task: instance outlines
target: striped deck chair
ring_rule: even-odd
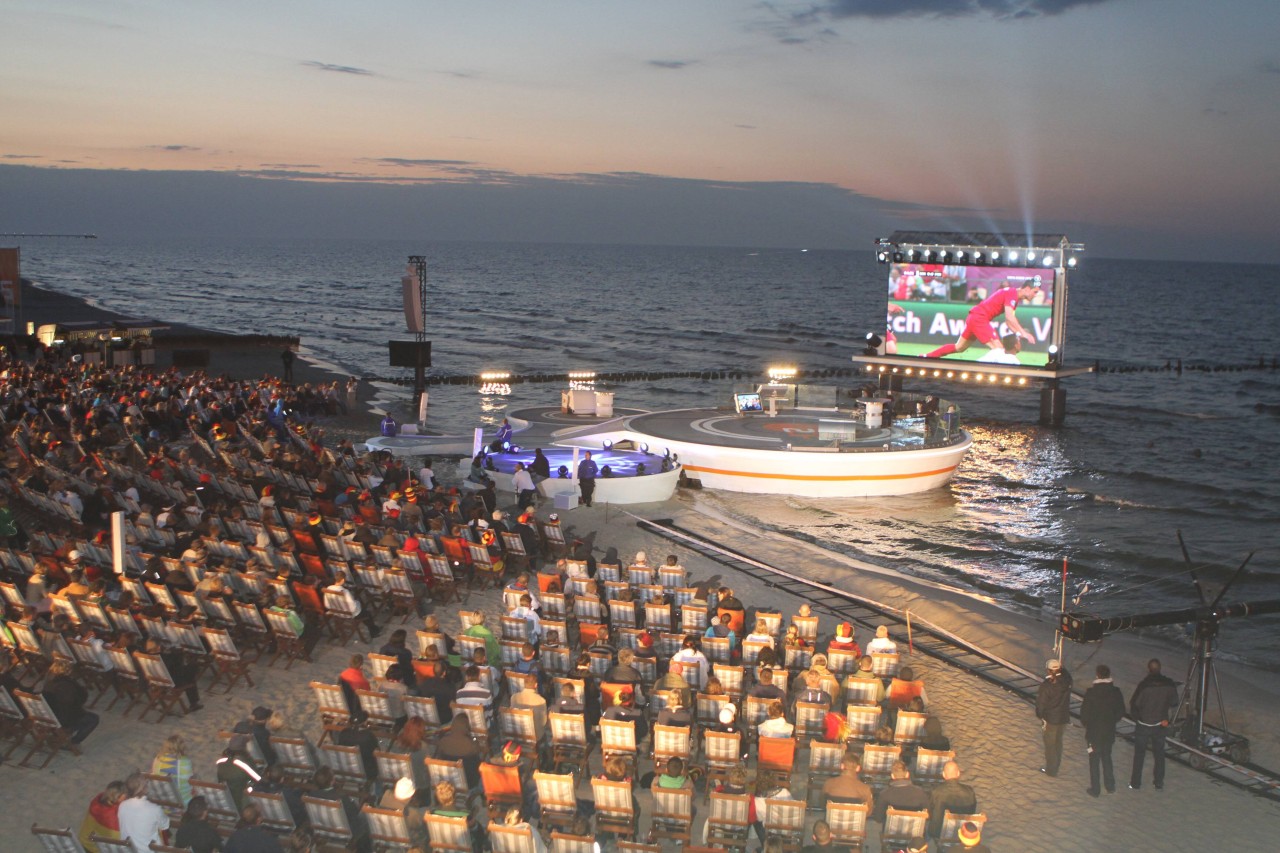
[[[527,824],[521,827],[511,827],[496,823],[490,822],[487,828],[487,834],[493,853],[537,853],[533,828]]]
[[[319,841],[332,842],[345,847],[353,842],[353,833],[347,819],[344,805],[341,801],[313,797],[303,795],[302,800],[314,834]]]
[[[954,760],[955,756],[955,750],[935,750],[920,748],[916,752],[915,764],[912,774],[913,781],[922,786],[937,784],[942,781],[942,770],[947,762]]]
[[[711,791],[709,795],[710,811],[707,818],[706,841],[709,845],[716,845],[732,850],[745,850],[751,825],[748,818],[750,812],[751,798],[750,794],[735,794]]]
[[[578,807],[575,791],[576,777],[570,774],[554,774],[535,771],[533,775],[538,795],[540,827],[545,831],[571,827],[577,815]]]
[[[943,815],[940,828],[938,840],[940,849],[945,850],[962,847],[958,835],[961,825],[967,822],[972,822],[978,825],[980,830],[985,827],[987,817],[984,813],[964,814],[958,814],[946,810]]]
[[[809,761],[805,803],[810,810],[821,810],[825,799],[823,788],[826,781],[840,774],[842,769],[841,765],[846,749],[845,743],[830,743],[814,739],[809,745]]]
[[[798,850],[803,844],[805,815],[806,811],[804,802],[791,799],[769,799],[765,801],[765,813],[762,817],[767,836],[781,838],[784,850]]]
[[[863,751],[861,775],[864,781],[878,791],[888,784],[893,766],[901,758],[901,746],[895,745],[866,744]]]
[[[601,832],[610,832],[627,839],[634,839],[637,828],[637,816],[633,802],[632,786],[629,781],[614,782],[609,780],[592,778],[591,783],[596,810],[596,831]]]
[[[887,849],[893,849],[894,845],[903,845],[917,838],[924,837],[929,814],[927,810],[914,811],[910,810],[902,810],[889,806],[886,810],[881,835],[882,845]]]
[[[692,785],[681,788],[664,788],[654,784],[650,790],[653,800],[649,838],[653,840],[662,840],[673,839],[687,844],[691,842],[693,807],[692,803],[693,793]]]
[[[870,807],[865,803],[845,803],[827,802],[826,807],[826,819],[832,833],[833,839],[837,844],[861,851],[865,843],[867,834],[867,820]]]
[[[373,843],[376,850],[402,851],[414,846],[404,813],[400,810],[379,808],[365,803],[360,810],[368,826],[369,838]]]

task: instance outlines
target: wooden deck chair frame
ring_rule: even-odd
[[[219,781],[209,782],[193,778],[189,780],[193,796],[204,796],[208,804],[210,819],[220,827],[230,829],[235,825],[239,818],[239,811],[236,806],[234,799],[225,783]]]
[[[247,794],[248,799],[258,805],[262,813],[265,826],[277,832],[292,832],[296,827],[294,818],[282,794],[249,790]]]
[[[487,834],[491,847],[492,853],[536,853],[536,846],[534,838],[534,830],[532,826],[510,827],[494,822],[490,822],[487,828]]]
[[[869,740],[874,739],[882,713],[879,706],[848,705],[847,710],[846,721],[851,731],[851,737],[860,740]]]
[[[151,655],[141,652],[134,652],[147,692],[148,704],[137,717],[140,722],[148,712],[155,710],[160,715],[156,722],[161,722],[169,716],[181,716],[173,710],[175,705],[179,707],[184,717],[189,711],[185,698],[186,689],[192,685],[177,685],[160,655]]]
[[[346,816],[344,805],[340,800],[331,800],[303,795],[302,800],[314,834],[319,841],[335,841],[342,845],[349,845],[353,839],[353,833]]]
[[[657,769],[663,768],[667,760],[674,757],[681,758],[688,766],[691,756],[691,727],[685,726],[655,725],[651,728],[652,748],[652,759]]]
[[[592,836],[579,836],[553,831],[551,835],[551,844],[549,853],[595,853],[596,839]]]
[[[318,711],[321,717],[323,733],[317,745],[322,744],[327,739],[335,736],[346,727],[350,714],[341,686],[312,680],[309,685],[317,699]]]
[[[867,837],[867,824],[870,807],[867,803],[849,803],[827,802],[825,806],[826,820],[831,830],[834,842],[839,845],[849,847],[856,851],[862,851]]]
[[[29,761],[41,752],[45,753],[45,759],[38,769],[44,770],[60,750],[67,750],[76,755],[81,754],[78,746],[71,741],[70,732],[62,727],[53,711],[41,695],[18,690],[13,695],[27,715],[27,730],[33,742],[32,747],[20,762],[19,766],[30,767]]]
[[[491,810],[506,806],[520,806],[523,801],[523,791],[521,779],[521,769],[519,764],[501,765],[483,761],[480,765],[481,785],[486,806]]]
[[[934,750],[921,747],[916,750],[914,765],[912,772],[912,779],[916,784],[924,786],[933,785],[942,781],[942,770],[946,763],[955,759],[955,750]]]
[[[335,592],[325,591],[324,598],[325,616],[333,637],[345,647],[353,637],[357,640],[363,642],[364,638],[362,631],[363,624],[358,613],[347,608],[345,597]]]
[[[228,631],[211,627],[201,627],[200,632],[211,649],[214,665],[213,671],[214,677],[207,689],[211,689],[219,683],[226,683],[225,693],[229,693],[242,678],[250,688],[255,686],[249,670],[252,661],[248,660],[242,656]]]
[[[766,836],[777,836],[781,838],[784,850],[797,850],[803,845],[806,811],[805,802],[791,799],[765,799],[765,814],[760,816],[765,827]]]
[[[631,782],[625,781],[616,782],[603,779],[592,779],[591,784],[596,810],[596,832],[609,832],[626,839],[634,839],[637,831],[638,816],[634,806]]]
[[[429,837],[429,846],[431,850],[457,851],[457,853],[472,853],[471,831],[468,825],[468,819],[464,817],[455,817],[427,814],[425,820]]]
[[[311,750],[309,742],[303,738],[271,736],[269,742],[276,752],[279,763],[289,779],[301,782],[309,782],[318,767]]]
[[[938,839],[939,850],[958,849],[962,847],[958,837],[958,833],[961,825],[966,822],[972,822],[978,825],[980,829],[985,828],[987,817],[985,813],[962,814],[945,810],[941,821]]]
[[[822,810],[825,799],[823,789],[826,782],[841,773],[843,758],[847,748],[845,743],[830,743],[814,739],[809,745],[809,753],[808,774],[806,788],[806,805],[811,810]]]
[[[922,712],[913,712],[901,710],[897,713],[895,724],[894,737],[895,743],[905,746],[913,746],[919,742],[923,735],[923,727],[928,715]]]
[[[334,772],[337,787],[342,791],[358,798],[365,796],[369,791],[372,781],[367,776],[359,747],[338,745],[331,743],[319,747],[321,760]]]
[[[894,763],[900,760],[902,749],[899,745],[866,744],[863,751],[861,776],[867,784],[878,790],[888,784]]]
[[[369,838],[373,843],[375,849],[381,851],[404,851],[414,846],[405,816],[400,810],[379,808],[365,803],[361,810],[368,825]]]
[[[599,723],[600,729],[600,746],[602,759],[606,759],[613,755],[619,755],[625,758],[632,776],[636,770],[637,750],[635,722],[628,720],[615,720],[601,719]]]
[[[447,781],[454,785],[456,791],[460,793],[469,790],[464,768],[461,760],[453,761],[429,758],[423,759],[432,790],[441,782]]]
[[[873,672],[882,679],[890,679],[896,676],[900,667],[900,653],[875,653],[871,654]]]
[[[39,839],[43,850],[47,853],[86,853],[77,833],[69,828],[56,829],[43,827],[33,824],[30,832]]]
[[[707,772],[707,788],[709,792],[714,783],[727,780],[729,772],[741,762],[742,748],[742,732],[719,732],[708,730],[703,733],[703,755]]]
[[[535,770],[533,777],[538,796],[539,810],[539,823],[544,832],[555,829],[572,827],[578,812],[578,805],[575,791],[577,780],[573,774],[545,773]]]
[[[914,811],[910,810],[901,810],[890,806],[886,808],[881,835],[882,845],[887,849],[894,845],[900,845],[917,838],[925,836],[929,814],[927,810]]]
[[[750,794],[735,794],[711,791],[709,795],[710,810],[707,819],[706,841],[710,844],[716,844],[730,850],[746,850],[751,827],[749,817],[752,798]]]
[[[693,811],[693,786],[678,788],[662,788],[655,784],[650,790],[653,802],[649,840],[676,840],[687,844],[691,842]]]
[[[402,778],[408,777],[412,778],[413,770],[411,758],[408,754],[376,750],[374,756],[378,768],[377,783],[387,786],[393,786]]]
[[[512,740],[521,745],[536,765],[540,765],[540,746],[535,723],[535,714],[532,708],[514,708],[506,706],[499,708],[499,730],[502,740]]]
[[[564,714],[552,712],[548,714],[548,727],[551,734],[551,759],[553,769],[558,773],[563,773],[566,767],[574,767],[574,775],[581,777],[587,773],[592,744],[587,738],[584,714]]]
[[[265,614],[276,644],[276,651],[267,665],[272,667],[282,654],[286,659],[286,670],[290,669],[295,661],[301,659],[310,663],[311,659],[306,650],[305,645],[301,637],[289,623],[288,618],[285,614],[268,609]]]

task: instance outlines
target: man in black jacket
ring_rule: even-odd
[[[1115,727],[1125,713],[1125,705],[1122,693],[1112,682],[1110,668],[1103,664],[1096,666],[1096,679],[1085,694],[1081,708],[1081,719],[1084,726],[1090,766],[1090,787],[1086,790],[1091,796],[1099,797],[1101,789],[1100,780],[1109,794],[1116,792],[1112,760],[1112,749],[1115,739]]]
[[[1038,691],[1036,703],[1036,715],[1042,721],[1045,756],[1045,764],[1040,770],[1051,777],[1058,774],[1062,756],[1064,731],[1070,720],[1070,704],[1072,679],[1069,673],[1062,669],[1060,661],[1051,658],[1046,664],[1047,674]]]
[[[1129,788],[1140,789],[1146,750],[1149,744],[1154,756],[1154,768],[1153,779],[1155,788],[1159,791],[1163,787],[1165,768],[1165,742],[1170,719],[1170,710],[1179,704],[1180,698],[1176,683],[1161,673],[1161,662],[1157,659],[1151,659],[1148,664],[1148,674],[1137,686],[1130,700],[1129,711],[1135,722],[1135,747],[1133,764]]]

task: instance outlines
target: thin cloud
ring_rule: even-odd
[[[1268,61],[1261,64],[1260,71],[1265,74],[1280,75],[1280,62],[1272,61]]]
[[[361,158],[365,162],[372,162],[387,165],[415,167],[448,167],[471,166],[476,165],[471,161],[432,159],[418,159],[387,157],[380,158]]]
[[[199,147],[181,144],[169,144],[165,145],[152,145],[146,146],[147,149],[173,152],[192,151],[196,151],[203,150]]]
[[[666,60],[652,59],[647,61],[647,64],[653,67],[669,70],[680,70],[698,64],[699,60]]]
[[[748,124],[735,124],[734,126],[741,129],[752,130],[757,129],[757,126]]]
[[[377,76],[375,72],[371,70],[359,67],[342,65],[312,60],[307,60],[300,63],[302,66],[319,70],[361,76]]]
[[[260,164],[260,168],[269,169],[313,169],[320,168],[318,164],[299,164],[277,163]]]
[[[39,155],[13,154],[0,155],[4,159],[16,160],[19,159],[40,159]]]
[[[1055,16],[1079,7],[1099,5],[1113,0],[827,0],[797,14],[797,23],[819,19],[866,18],[878,19],[901,18],[922,18],[989,17],[1000,20]]]

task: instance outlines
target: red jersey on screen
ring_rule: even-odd
[[[980,321],[989,323],[1009,309],[1016,309],[1019,300],[1017,288],[1010,286],[999,290],[989,296],[969,311],[968,320],[973,321]]]

